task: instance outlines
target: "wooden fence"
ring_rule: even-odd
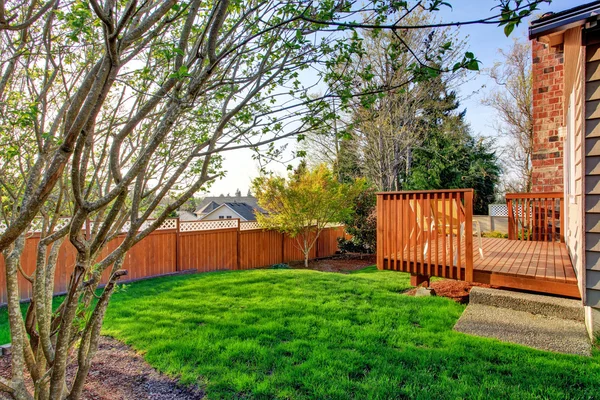
[[[243,270],[299,260],[304,258],[294,239],[278,232],[263,230],[254,222],[241,222],[235,219],[212,221],[197,221],[181,222],[176,219],[166,220],[162,226],[134,246],[127,253],[122,267],[128,271],[127,281],[194,270],[201,272],[221,270]],[[65,292],[74,266],[76,253],[74,247],[66,240],[60,249],[56,268],[54,293],[59,294]],[[337,238],[345,235],[344,227],[331,227],[323,230],[310,255],[311,259],[333,256],[337,250]],[[27,239],[21,261],[24,272],[29,275],[34,272],[39,233],[32,232]],[[0,256],[0,304],[6,304],[6,283],[4,259]],[[22,300],[29,299],[32,293],[31,284],[20,275],[19,280]],[[104,258],[122,242],[124,234],[110,241],[103,250],[100,258]],[[102,283],[107,281],[108,277],[106,273]]]

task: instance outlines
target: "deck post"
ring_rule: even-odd
[[[512,199],[506,198],[508,217],[508,239],[511,240],[515,240],[514,227],[515,222],[514,221],[515,215],[514,217],[513,204]]]
[[[411,273],[410,278],[410,282],[411,286],[415,286],[415,287],[423,284],[424,282],[426,287],[429,287],[430,283],[430,276],[428,275],[423,275]]]
[[[565,242],[566,229],[565,222],[565,201],[564,197],[562,198],[559,197],[559,224],[560,228],[559,233],[559,241],[563,243]],[[553,240],[555,240],[554,237]]]
[[[473,282],[473,190],[465,192],[464,202],[465,214],[465,263],[465,281],[469,282]]]

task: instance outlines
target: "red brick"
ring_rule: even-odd
[[[558,136],[558,129],[561,125],[564,113],[563,108],[564,69],[562,48],[552,48],[533,40],[532,45],[532,58],[534,62],[533,75],[533,97],[534,133],[532,162],[533,170],[532,176],[533,180],[533,191],[563,191],[562,171],[563,165],[563,138]]]

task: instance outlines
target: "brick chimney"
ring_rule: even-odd
[[[563,68],[564,59],[562,45],[553,48],[535,40],[532,43],[533,97],[534,139],[532,161],[533,172],[532,177],[533,185],[532,192],[539,192],[563,191],[563,158],[564,138],[559,135],[559,129],[562,125],[564,111],[563,106],[564,73]]]

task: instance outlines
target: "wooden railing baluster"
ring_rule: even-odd
[[[439,276],[456,279],[472,279],[473,269],[473,209],[473,191],[469,189],[456,189],[450,190],[402,192],[379,193],[377,206],[378,218],[378,264],[387,269],[408,272],[422,280],[429,276]]]
[[[523,240],[544,241],[548,242],[557,241],[564,241],[564,229],[563,225],[564,217],[564,197],[562,192],[546,192],[542,193],[516,193],[506,194],[506,200],[508,212],[509,240]]]
[[[448,250],[447,243],[447,232],[446,225],[447,227],[446,212],[446,193],[441,193],[442,203],[442,253],[443,257],[442,270],[442,277],[446,277],[447,271],[447,248]]]

